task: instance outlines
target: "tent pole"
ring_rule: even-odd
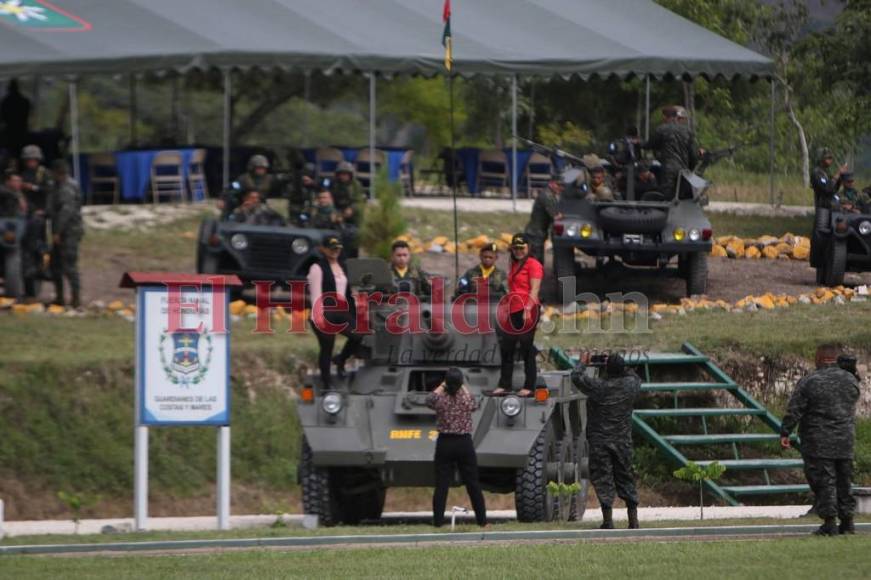
[[[512,79],[512,211],[516,213],[517,207],[518,167],[517,156],[517,76],[513,74]]]
[[[303,79],[304,112],[307,108],[311,99],[311,71],[305,70]],[[302,146],[307,146],[309,142],[309,127],[308,114],[306,111],[303,115],[302,126]]]
[[[41,108],[40,104],[41,98],[41,76],[37,75],[33,77],[32,86],[32,110],[33,126],[38,130],[41,126]]]
[[[645,96],[645,141],[649,141],[650,137],[650,76],[649,74],[645,76],[646,81]]]
[[[227,68],[224,72],[224,104],[223,127],[223,187],[228,188],[230,181],[231,127],[231,96],[232,92],[231,77],[231,71]]]
[[[370,178],[369,191],[369,199],[375,198],[376,192],[376,177],[374,169],[375,167],[375,140],[376,118],[376,79],[375,72],[371,71],[369,78],[369,171]]]
[[[73,178],[81,182],[80,165],[80,152],[79,147],[80,141],[78,112],[77,95],[77,80],[74,79],[69,81],[68,86],[70,115],[71,147]]]
[[[138,110],[137,87],[137,81],[135,74],[131,73],[129,77],[129,138],[130,146],[135,147],[138,145]]]
[[[775,135],[775,109],[776,87],[773,77],[770,81],[770,100],[769,123],[769,192],[770,204],[774,205],[775,200],[774,195],[774,181]]]

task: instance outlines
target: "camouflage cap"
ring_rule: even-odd
[[[511,244],[512,247],[524,247],[528,245],[528,241],[524,233],[517,233],[512,237]]]
[[[261,154],[256,154],[249,159],[248,164],[249,169],[254,168],[263,167],[268,169],[270,165],[267,157]]]
[[[344,248],[340,238],[335,235],[329,235],[324,238],[322,243],[323,247],[330,249],[339,249]]]
[[[25,146],[22,150],[21,155],[21,159],[26,160],[32,159],[43,160],[44,157],[41,148],[37,145],[32,144]]]
[[[338,173],[347,173],[354,174],[354,167],[350,162],[346,161],[341,161],[337,166],[335,171],[338,175]]]

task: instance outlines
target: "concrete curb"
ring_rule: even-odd
[[[647,539],[705,539],[720,538],[804,536],[815,530],[818,525],[762,525],[758,526],[726,526],[720,527],[601,530],[573,530],[400,534],[324,536],[211,540],[155,541],[94,544],[65,544],[12,546],[0,547],[0,555],[25,554],[72,554],[114,552],[170,551],[212,549],[235,549],[277,547],[322,547],[356,545],[383,545],[392,544],[423,545],[448,542],[460,542],[469,543],[515,541],[565,541]],[[871,524],[856,524],[857,533],[871,533]]]

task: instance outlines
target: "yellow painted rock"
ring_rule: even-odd
[[[444,244],[444,251],[448,253],[455,253],[457,249],[456,245],[452,242],[448,241],[448,242]]]
[[[449,238],[445,236],[437,236],[432,240],[432,244],[435,244],[440,246],[444,246],[449,242]]]
[[[511,242],[513,237],[513,234],[504,232],[500,234],[500,240],[506,244],[506,245],[510,245]]]
[[[803,236],[795,236],[793,244],[797,247],[803,247],[809,249],[810,247],[810,238]]]
[[[718,257],[727,257],[727,253],[725,247],[716,244],[712,246],[711,256]]]
[[[29,311],[29,305],[25,304],[13,304],[11,307],[11,311],[15,314],[27,314]]]
[[[119,300],[117,300],[110,302],[107,306],[108,310],[113,312],[121,310],[125,307],[123,302]]]
[[[759,307],[767,310],[771,310],[775,308],[775,304],[773,299],[769,295],[764,295],[756,298],[755,302]]]
[[[0,297],[0,308],[4,308],[3,309],[11,307],[16,302],[15,299],[6,297]]]
[[[716,237],[716,242],[718,245],[725,246],[729,243],[734,239],[735,239],[735,236],[728,235],[726,236],[721,236],[717,238]]]
[[[744,256],[748,259],[757,259],[761,258],[762,253],[755,245],[750,247],[746,248]],[[767,249],[769,248],[764,248]]]
[[[798,245],[793,248],[791,253],[791,257],[796,260],[808,260],[810,248],[808,247]]]
[[[63,314],[65,312],[65,308],[62,306],[54,304],[53,304],[48,307],[47,312],[48,314],[55,315]]]
[[[668,308],[668,304],[664,304],[658,303],[659,304],[654,304],[651,308],[652,313],[653,312],[660,313],[666,312]]]
[[[781,240],[773,236],[768,235],[764,235],[758,238],[757,243],[763,245],[761,246],[766,246],[776,244]]]
[[[779,254],[777,247],[773,246],[768,246],[763,249],[762,253],[765,258],[770,259],[776,259]]]
[[[726,251],[728,256],[733,259],[738,258],[743,258],[745,253],[745,246],[743,240],[735,238],[729,242],[726,246]]]
[[[125,309],[118,311],[118,314],[123,317],[128,318],[133,318],[135,314],[134,311],[128,308],[125,308]]]
[[[256,315],[258,311],[256,305],[246,305],[243,310],[244,315]]]
[[[242,315],[246,306],[247,305],[245,301],[240,299],[232,302],[229,305],[230,314],[238,316]]]
[[[793,248],[793,246],[789,244],[780,242],[782,243],[779,243],[775,245],[775,246],[779,253],[784,254],[789,254]]]

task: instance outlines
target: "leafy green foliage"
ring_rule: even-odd
[[[695,462],[689,461],[687,465],[679,469],[674,471],[674,476],[679,479],[687,481],[700,482],[707,480],[715,481],[721,477],[726,470],[725,466],[716,461],[713,462],[704,467],[697,464]]]
[[[367,209],[360,237],[362,247],[368,255],[380,257],[386,260],[390,258],[390,248],[394,240],[407,231],[407,224],[401,211],[400,202],[402,192],[399,184],[388,179],[386,169],[382,169],[377,176],[375,184],[377,203]]]

